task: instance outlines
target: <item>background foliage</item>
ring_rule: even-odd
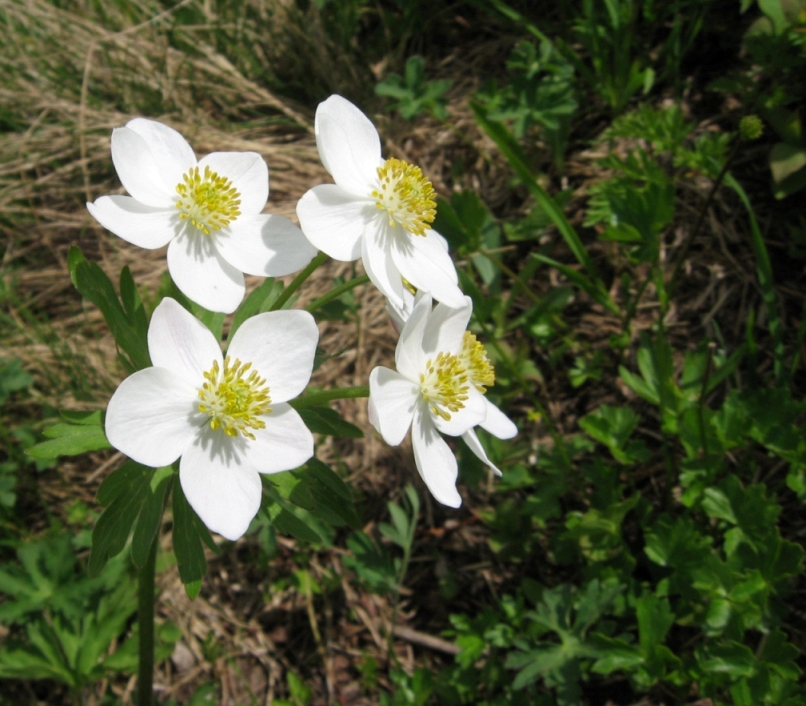
[[[492,396],[522,430],[513,442],[482,438],[504,478],[494,480],[462,443],[456,444],[464,506],[453,512],[426,498],[405,449],[389,451],[370,435],[362,404],[308,407],[304,419],[317,434],[319,462],[265,480],[265,504],[247,537],[236,545],[212,541],[175,488],[167,518],[175,540],[161,545],[157,684],[164,703],[389,704],[803,704],[803,502],[806,497],[803,352],[806,228],[799,200],[806,182],[806,142],[801,131],[806,13],[800,0],[576,0],[572,2],[368,0],[178,2],[7,0],[0,5],[0,223],[5,239],[0,284],[0,704],[130,704],[137,640],[132,576],[161,527],[158,512],[172,483],[165,469],[145,471],[108,450],[99,414],[120,378],[148,363],[147,354],[125,331],[142,328],[162,296],[176,296],[159,255],[137,252],[92,225],[83,203],[117,187],[108,157],[109,131],[137,114],[163,119],[181,129],[198,150],[256,149],[271,166],[271,211],[290,216],[304,190],[325,179],[311,135],[315,105],[337,91],[376,117],[388,154],[420,164],[440,194],[436,227],[451,243],[464,291],[475,300],[472,326],[497,366]],[[253,282],[248,311],[309,304],[323,326],[322,349],[314,385],[363,384],[373,364],[389,364],[395,340],[380,300],[366,287],[332,297],[326,293],[360,273],[334,262],[299,300],[282,298],[284,282]],[[231,334],[244,319],[204,321]]]

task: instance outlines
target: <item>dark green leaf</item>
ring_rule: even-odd
[[[156,470],[151,482],[147,499],[139,516],[132,540],[131,551],[133,563],[140,569],[144,566],[151,548],[158,533],[162,518],[167,494],[173,482],[173,470],[169,467],[164,467]]]
[[[333,409],[323,406],[309,406],[297,410],[306,425],[312,432],[342,438],[364,438],[364,432],[354,425],[346,421]]]
[[[185,585],[201,581],[206,571],[207,565],[201,538],[198,528],[199,521],[195,512],[189,504],[181,488],[181,483],[173,483],[173,528],[172,533],[173,547],[177,560],[180,578]]]

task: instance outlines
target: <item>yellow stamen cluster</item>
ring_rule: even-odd
[[[176,203],[181,219],[188,219],[190,223],[206,235],[210,235],[212,230],[218,230],[227,226],[240,215],[240,193],[232,185],[231,181],[205,166],[203,176],[197,167],[192,167],[183,177],[183,181],[175,187],[181,198]]]
[[[372,195],[376,200],[376,207],[387,212],[389,220],[389,225],[393,227],[399,225],[412,234],[424,236],[425,232],[436,216],[436,194],[431,183],[424,175],[420,168],[398,159],[389,158],[377,171],[380,182],[380,188],[372,191]]]
[[[214,430],[222,429],[227,436],[237,437],[239,433],[250,439],[256,439],[250,430],[265,428],[265,422],[258,417],[271,413],[269,389],[266,383],[252,368],[252,363],[243,363],[237,358],[233,364],[228,356],[224,359],[223,372],[220,368],[218,362],[214,361],[210,370],[204,373],[205,382],[198,393],[200,399],[199,410],[210,417],[210,427]]]
[[[466,331],[464,335],[462,349],[459,354],[459,359],[468,371],[469,379],[479,392],[485,394],[486,388],[493,385],[495,381],[494,368],[490,362],[484,347],[471,332]]]
[[[441,351],[434,360],[429,360],[426,365],[426,372],[420,374],[420,388],[423,398],[427,401],[432,412],[443,419],[450,420],[452,412],[456,412],[464,407],[464,403],[468,398],[469,387],[467,370],[457,356],[446,353]]]

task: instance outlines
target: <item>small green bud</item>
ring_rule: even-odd
[[[762,136],[764,129],[763,123],[759,117],[755,115],[747,115],[741,119],[739,127],[740,134],[743,140],[748,141],[756,140]]]

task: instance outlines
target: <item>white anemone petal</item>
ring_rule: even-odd
[[[361,239],[366,227],[377,215],[377,209],[371,201],[357,198],[336,185],[328,184],[314,187],[304,194],[298,203],[296,210],[303,233],[314,246],[338,261],[353,261],[361,257]]]
[[[314,452],[314,441],[311,433],[296,410],[285,403],[272,404],[272,412],[262,417],[266,428],[254,430],[255,440],[250,440],[246,448],[246,456],[260,473],[275,473],[299,467],[311,458]]]
[[[333,95],[318,106],[315,119],[315,131],[317,145],[322,163],[338,185],[347,191],[359,196],[369,196],[377,179],[377,168],[382,164],[380,138],[373,124],[355,105],[338,95]]]
[[[154,157],[146,140],[128,127],[113,129],[111,141],[112,158],[117,173],[125,189],[137,200],[146,205],[161,208],[172,208],[176,199],[175,184],[165,182],[160,164]]]
[[[468,297],[464,297],[465,303],[461,308],[452,308],[443,303],[439,303],[434,309],[429,318],[424,332],[422,345],[424,353],[429,357],[441,352],[445,352],[455,355],[459,353],[462,347],[465,332],[472,313],[472,300]]]
[[[165,369],[152,367],[137,372],[123,381],[109,401],[105,422],[105,432],[111,444],[137,462],[154,467],[169,465],[179,457],[196,432],[201,420],[195,405],[197,391],[192,385]]]
[[[452,259],[442,246],[434,231],[426,231],[426,236],[417,236],[406,233],[405,237],[396,237],[392,244],[391,253],[397,269],[415,288],[431,293],[435,299],[454,308],[464,307],[464,295],[457,285],[458,277]]]
[[[422,342],[424,331],[431,313],[432,299],[430,295],[418,293],[414,306],[408,320],[401,331],[395,353],[395,359],[397,370],[411,381],[419,381],[419,377],[426,362],[422,349]]]
[[[455,412],[451,412],[449,421],[435,414],[432,418],[434,423],[441,433],[451,436],[460,436],[469,429],[482,423],[485,419],[487,411],[484,397],[472,385],[468,391],[468,399],[463,402],[463,407]]]
[[[148,329],[148,343],[151,360],[154,366],[167,369],[198,389],[204,382],[203,374],[210,370],[214,362],[218,362],[220,369],[223,363],[223,357],[219,346],[209,329],[172,298],[164,298],[154,312]]]
[[[196,158],[193,150],[182,135],[174,129],[156,121],[143,118],[135,118],[127,123],[126,127],[136,133],[145,140],[154,161],[166,186],[175,188],[182,180],[183,175],[192,167],[196,165]]]
[[[242,216],[228,228],[213,234],[216,249],[224,259],[241,272],[262,277],[276,277],[291,274],[305,267],[317,253],[316,249],[304,236],[301,230],[288,219],[281,216],[259,214],[251,216]]]
[[[183,228],[184,224],[180,221],[177,211],[145,205],[130,196],[112,195],[99,197],[95,202],[86,204],[89,212],[103,227],[130,243],[148,249],[156,249],[167,245]]]
[[[405,378],[399,373],[384,367],[377,367],[372,370],[369,378],[370,396],[373,406],[376,421],[373,425],[383,437],[386,443],[392,446],[397,446],[402,442],[411,424],[419,393],[419,387],[413,382]]]
[[[458,468],[455,456],[434,425],[428,412],[424,410],[424,405],[420,405],[415,412],[412,427],[412,443],[417,469],[433,496],[441,503],[458,509],[462,501],[456,487]]]
[[[199,162],[199,172],[203,175],[205,167],[209,167],[213,171],[231,180],[234,188],[238,191],[240,198],[240,212],[244,215],[252,215],[260,213],[265,206],[268,198],[269,188],[269,173],[265,160],[257,152],[214,152],[202,158]]]
[[[262,495],[262,484],[258,473],[244,455],[245,440],[241,437],[234,439],[207,426],[188,446],[181,458],[179,475],[182,489],[190,505],[209,529],[232,541],[237,540],[245,533],[260,507]]]
[[[232,313],[242,301],[245,290],[243,274],[231,265],[218,253],[209,237],[198,231],[193,232],[190,226],[186,231],[170,242],[167,255],[167,262],[170,273],[178,288],[193,301],[210,311]]]
[[[386,237],[383,233],[376,235],[369,233],[370,226],[362,241],[362,256],[364,267],[371,281],[381,292],[397,306],[404,306],[403,296],[404,288],[400,272],[394,262],[388,247],[383,246]],[[381,231],[388,226],[381,224]]]
[[[485,420],[479,425],[484,429],[493,435],[500,439],[509,439],[515,437],[518,433],[518,429],[514,423],[495,405],[485,397],[484,400],[486,407],[486,415]]]
[[[470,429],[461,436],[470,449],[482,462],[493,470],[497,476],[501,476],[504,474],[490,461],[474,429]]]
[[[235,333],[227,352],[230,358],[252,363],[253,369],[265,379],[270,391],[272,402],[284,402],[297,396],[302,392],[310,379],[319,332],[313,316],[308,312],[300,310],[284,310],[259,314],[246,320]]]

